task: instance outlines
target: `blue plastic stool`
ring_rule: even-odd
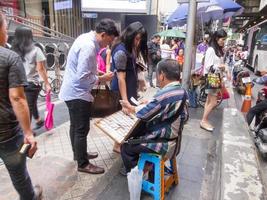
[[[143,180],[142,185],[142,190],[154,196],[154,200],[164,200],[164,193],[169,191],[170,187],[173,185],[177,185],[179,180],[178,177],[178,172],[176,162],[176,157],[170,160],[170,168],[165,167],[165,162],[169,160],[165,158],[164,157],[163,159],[161,155],[156,154],[144,153],[142,153],[139,158],[138,167],[140,170],[144,170],[144,169],[146,162],[149,162],[154,164],[154,183],[147,180]]]

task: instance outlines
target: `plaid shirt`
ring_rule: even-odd
[[[164,121],[174,116],[180,107],[183,99],[186,94],[185,90],[181,88],[179,82],[172,82],[161,89],[147,105],[137,112],[137,117],[145,121],[148,121],[146,125],[147,129],[146,134],[141,138],[148,139],[156,139],[160,138],[167,139],[171,139],[177,136],[180,124],[180,117],[173,122],[165,123]],[[153,143],[149,143],[141,144],[152,150],[164,156],[172,150],[175,145],[175,141],[171,141],[169,142]],[[179,116],[185,114],[184,109],[183,109]]]

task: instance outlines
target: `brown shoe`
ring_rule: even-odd
[[[104,168],[99,167],[94,165],[91,163],[89,163],[86,167],[82,168],[78,168],[78,171],[81,172],[92,174],[101,174],[105,172]]]
[[[93,159],[98,157],[98,152],[87,152],[87,159]],[[73,159],[75,162],[77,160],[75,156]]]
[[[39,185],[35,185],[34,188],[35,197],[37,197],[34,199],[38,200],[42,200],[43,198],[43,191],[41,186]]]

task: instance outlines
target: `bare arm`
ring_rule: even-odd
[[[45,67],[44,61],[39,61],[41,62],[37,62],[37,70],[39,74],[44,82],[46,87],[46,90],[47,92],[51,90],[51,87],[49,83],[47,73]]]
[[[22,87],[19,87],[15,88],[10,88],[9,91],[9,98],[12,105],[13,109],[20,124],[24,133],[27,135],[31,135],[32,133],[30,126],[30,119],[28,106],[26,98],[24,92],[24,88]]]
[[[118,82],[120,94],[122,98],[122,100],[128,101],[127,94],[126,79],[126,72],[117,72],[118,80]]]
[[[14,88],[10,88],[9,91],[9,98],[16,116],[19,122],[24,134],[24,143],[29,144],[31,144],[31,149],[29,150],[29,154],[30,156],[34,154],[35,153],[37,149],[37,145],[32,132],[30,122],[30,118],[28,106],[26,98],[24,92],[24,88],[22,87],[18,87]]]
[[[110,72],[111,64],[110,66],[111,58],[111,50],[109,49],[106,50],[106,56],[107,54],[106,59],[106,72]]]

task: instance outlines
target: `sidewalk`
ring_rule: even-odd
[[[32,160],[28,159],[27,164],[34,184],[41,184],[44,189],[45,200],[54,200],[58,199],[63,200],[74,200],[79,199],[96,184],[97,180],[103,176],[106,177],[112,170],[112,165],[115,169],[115,173],[117,173],[119,168],[115,166],[117,161],[118,165],[120,161],[120,155],[112,151],[114,142],[110,138],[94,125],[94,121],[98,119],[92,119],[90,125],[90,131],[87,138],[88,150],[98,152],[99,155],[97,159],[90,160],[92,163],[105,168],[105,174],[97,175],[93,175],[77,172],[77,164],[73,161],[73,157],[69,135],[69,121],[66,122],[53,129],[42,134],[36,137],[38,144],[38,151]],[[0,178],[1,182],[0,193],[1,200],[9,200],[18,198],[16,192],[11,184],[11,182],[4,165],[0,165]],[[157,89],[154,88],[150,88],[144,95],[146,99],[152,97]]]
[[[67,122],[58,127],[37,137],[38,146],[38,150],[35,156],[32,160],[28,160],[29,170],[34,183],[42,183],[45,191],[45,200],[51,200],[60,199],[64,200],[69,199],[78,199],[94,184],[97,179],[104,175],[91,175],[83,173],[78,173],[76,163],[72,160],[73,158],[69,136],[68,137],[69,129],[69,122]],[[98,151],[99,157],[91,161],[92,163],[105,168],[107,172],[119,156],[118,154],[112,152],[113,145],[113,141],[93,126],[93,121],[92,120],[90,133],[87,140],[88,144],[88,151]],[[6,200],[15,199],[16,193],[11,184],[8,175],[4,166],[0,166],[0,175],[1,183],[0,192],[1,200]],[[61,179],[61,183],[55,184],[60,179]],[[60,190],[55,193],[54,190]],[[59,170],[59,173],[54,172]],[[64,186],[68,184],[68,187]],[[44,179],[47,181],[42,181]],[[7,187],[2,187],[7,185]]]
[[[121,163],[120,155],[112,152],[113,145],[113,141],[100,130],[94,126],[94,120],[91,120],[91,128],[87,139],[88,145],[88,151],[98,151],[99,157],[91,161],[95,164],[104,167],[106,171],[105,174],[97,175],[93,175],[77,172],[77,166],[73,159],[69,136],[69,121],[65,122],[51,131],[43,133],[37,137],[38,145],[38,152],[32,160],[28,160],[29,170],[34,183],[40,183],[44,188],[45,200],[76,200],[80,199],[89,200],[93,199],[104,200],[112,199],[113,200],[125,200],[129,198],[127,179],[118,173]],[[212,181],[216,173],[214,173],[216,163],[211,160],[215,158],[220,159],[216,153],[216,144],[220,140],[222,124],[222,114],[225,107],[231,107],[233,103],[227,100],[222,103],[219,107],[215,109],[211,116],[211,122],[216,127],[213,133],[207,132],[199,128],[199,124],[204,108],[190,109],[190,120],[184,127],[181,151],[178,157],[178,169],[180,180],[179,186],[175,187],[166,195],[166,199],[175,200],[179,199],[186,200],[208,199],[209,193],[215,187]],[[0,178],[1,182],[0,193],[1,200],[5,200],[16,199],[17,195],[11,184],[10,180],[4,166],[0,166]],[[155,88],[150,88],[145,95],[147,99],[154,94]],[[141,199],[151,199],[150,196],[143,194]]]
[[[28,160],[29,170],[34,183],[39,183],[44,186],[46,200],[54,200],[58,199],[63,200],[94,199],[112,199],[116,200],[123,199],[129,199],[129,195],[127,185],[127,179],[118,175],[121,161],[120,156],[112,151],[113,145],[113,141],[100,130],[94,126],[94,120],[92,120],[90,132],[87,139],[88,145],[88,151],[98,151],[99,157],[91,161],[95,164],[105,168],[106,173],[101,175],[93,175],[76,172],[76,164],[73,159],[69,136],[69,121],[64,123],[52,130],[44,133],[37,137],[38,145],[38,152],[32,160]],[[190,110],[190,121],[185,125],[184,134],[182,141],[181,153],[178,157],[178,163],[180,179],[180,183],[175,189],[171,190],[167,199],[178,199],[199,199],[201,193],[201,189],[207,163],[208,146],[209,141],[212,137],[216,137],[220,134],[221,108],[220,106],[213,114],[214,118],[213,123],[217,127],[213,135],[199,128],[199,120],[203,110],[202,108]],[[0,177],[6,177],[2,183],[6,187],[1,187],[0,192],[1,200],[7,200],[14,199],[17,195],[11,184],[4,166],[0,166]],[[100,186],[106,191],[118,177],[121,181],[122,187],[117,187],[119,186],[113,183],[112,191],[118,191],[117,196],[113,196],[107,192],[103,192],[103,190],[99,190]],[[151,87],[145,94],[145,99],[150,97],[157,91]]]

